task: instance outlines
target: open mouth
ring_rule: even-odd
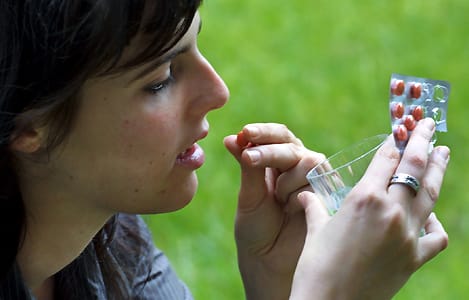
[[[197,143],[208,135],[208,124],[205,129],[199,135],[194,141],[192,145],[182,152],[178,154],[176,160],[177,164],[184,166],[191,169],[196,169],[202,166],[205,161],[205,154],[203,150]]]
[[[196,143],[178,155],[176,160],[178,164],[186,167],[192,169],[196,169],[202,166],[205,161],[205,154],[202,148]]]
[[[182,160],[189,157],[194,154],[194,153],[196,150],[195,144],[188,148],[184,151],[185,152],[180,153],[177,157],[178,160]]]

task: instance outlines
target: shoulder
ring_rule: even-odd
[[[142,217],[138,215],[123,214],[119,214],[115,233],[114,250],[117,250],[115,254],[119,260],[121,265],[126,265],[126,272],[131,279],[133,288],[136,294],[134,296],[135,299],[193,299],[187,287],[179,278],[174,270],[165,254],[155,246],[151,232]],[[128,274],[129,270],[132,274]]]
[[[32,299],[30,292],[25,283],[21,275],[18,265],[14,263],[9,272],[4,276],[0,278],[0,299]]]

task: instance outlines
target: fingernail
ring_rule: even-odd
[[[257,163],[260,159],[261,155],[259,151],[254,149],[247,149],[245,150],[252,164],[253,163]]]
[[[447,162],[449,161],[449,157],[450,151],[448,147],[437,147],[435,150],[437,155]]]

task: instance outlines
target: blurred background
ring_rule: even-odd
[[[224,108],[209,115],[211,130],[209,135],[201,144],[206,151],[207,161],[203,168],[198,171],[200,187],[195,199],[183,210],[170,214],[144,217],[152,228],[157,245],[168,255],[178,273],[189,286],[196,299],[244,299],[241,280],[238,272],[233,234],[233,223],[239,185],[239,168],[222,143],[223,136],[239,132],[244,124],[252,122],[276,122],[285,124],[311,149],[330,154],[359,139],[380,133],[391,133],[388,111],[388,90],[391,73],[398,73],[448,81],[452,84],[447,119],[449,132],[438,134],[438,144],[448,144],[452,150],[449,169],[435,210],[450,236],[450,247],[415,274],[394,299],[465,299],[469,293],[469,178],[468,174],[469,108],[465,97],[469,96],[469,0],[362,1],[260,0],[205,0],[200,10],[203,21],[203,28],[199,38],[200,49],[225,80],[231,91],[231,99]]]

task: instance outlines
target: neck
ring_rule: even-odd
[[[26,205],[26,217],[25,238],[17,256],[17,261],[27,286],[32,290],[36,290],[43,285],[46,280],[62,269],[80,255],[96,233],[100,230],[112,214],[108,212],[99,212],[98,210],[85,207],[79,199],[72,201],[66,200],[59,197],[38,197],[36,192],[34,197],[28,197],[28,194],[22,195]]]
[[[45,280],[43,284],[37,288],[33,290],[33,294],[34,294],[37,300],[49,300],[54,298],[54,282],[53,277],[49,277],[49,278]]]

